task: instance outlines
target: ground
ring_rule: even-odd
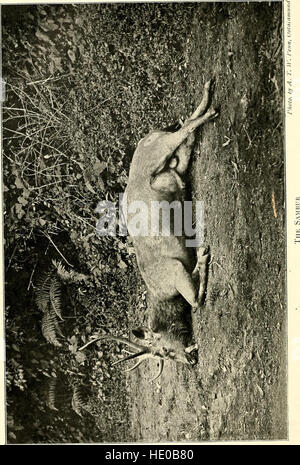
[[[204,127],[199,135],[191,171],[194,199],[204,200],[205,212],[206,244],[210,244],[211,256],[206,304],[193,320],[195,339],[199,346],[199,362],[195,369],[170,363],[165,369],[160,379],[150,384],[150,369],[142,365],[128,380],[132,393],[132,422],[133,436],[140,441],[182,441],[244,439],[279,439],[287,436],[286,409],[286,343],[284,217],[284,171],[282,93],[281,19],[279,9],[269,15],[249,15],[249,9],[238,6],[224,16],[220,13],[203,23],[200,15],[195,14],[192,26],[193,42],[191,46],[192,65],[189,71],[190,92],[195,94],[195,100],[200,101],[203,69],[207,78],[214,77],[216,81],[214,103],[220,106],[220,116],[214,123]]]

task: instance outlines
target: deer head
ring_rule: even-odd
[[[131,367],[124,370],[124,372],[129,372],[135,369],[145,360],[150,359],[156,359],[159,363],[159,367],[158,372],[155,377],[150,380],[153,381],[159,377],[163,370],[165,360],[171,360],[182,363],[194,365],[196,363],[196,359],[190,354],[198,348],[196,344],[186,347],[178,340],[175,339],[165,332],[160,333],[156,333],[145,327],[140,327],[131,331],[132,333],[139,342],[134,342],[128,339],[111,335],[105,335],[97,337],[90,341],[78,350],[84,350],[87,346],[100,340],[112,340],[127,345],[130,351],[129,355],[111,364],[115,365],[125,361],[137,359],[137,362]]]

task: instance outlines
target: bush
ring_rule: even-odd
[[[128,318],[142,319],[142,313],[136,314],[141,305],[136,303],[136,294],[144,291],[136,274],[132,246],[126,237],[99,237],[96,232],[98,202],[105,199],[117,202],[119,193],[124,191],[133,150],[138,140],[153,126],[163,127],[187,113],[192,102],[175,97],[174,86],[186,87],[188,57],[178,38],[184,32],[185,36],[194,6],[142,4],[134,5],[104,5],[3,6],[3,76],[7,84],[7,98],[4,109],[4,183],[6,216],[5,220],[7,377],[9,442],[76,442],[102,440],[125,440],[129,438],[127,394],[124,377],[109,368],[110,360],[122,349],[109,343],[84,353],[77,350],[96,332],[126,334],[128,330]]]

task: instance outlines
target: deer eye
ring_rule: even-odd
[[[165,356],[169,354],[169,350],[165,347],[162,347],[162,351]]]

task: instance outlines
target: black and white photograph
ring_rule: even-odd
[[[200,443],[288,440],[288,334],[286,237],[285,122],[285,86],[284,17],[284,1],[194,2],[124,2],[1,4],[2,65],[2,155],[5,372],[5,444]],[[300,191],[294,207],[295,221],[300,220]],[[300,230],[296,230],[295,243],[300,241]]]

